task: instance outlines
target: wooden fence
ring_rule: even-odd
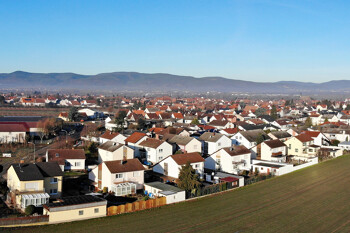
[[[49,221],[49,216],[47,215],[42,215],[40,216],[29,216],[23,217],[5,218],[0,218],[0,226],[19,225],[25,224],[42,223],[48,223]]]
[[[128,203],[124,205],[114,206],[109,207],[107,210],[107,214],[108,216],[120,214],[133,212],[142,210],[154,208],[166,205],[166,197],[159,197],[161,198],[150,199],[146,201],[139,201],[131,203]]]

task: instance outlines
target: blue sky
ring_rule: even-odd
[[[98,1],[82,0],[32,1],[0,0],[0,73],[11,72],[18,70],[33,72],[72,72],[86,74],[93,74],[117,71],[132,71],[152,73],[168,73],[198,77],[209,76],[222,76],[228,78],[257,81],[273,81],[288,80],[320,82],[338,79],[350,79],[350,13],[350,1],[295,0],[281,1],[276,0],[188,1],[171,0],[149,1]]]

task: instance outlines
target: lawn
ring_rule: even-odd
[[[350,178],[349,174],[350,162],[350,156],[343,156],[287,175],[275,178],[221,194],[203,198],[192,201],[140,212],[85,221],[30,228],[16,229],[16,232],[129,232],[350,232]]]

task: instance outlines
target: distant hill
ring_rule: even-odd
[[[207,77],[199,78],[160,73],[151,74],[132,72],[123,72],[103,73],[95,75],[83,75],[72,73],[32,73],[20,71],[10,73],[0,73],[0,88],[37,88],[60,89],[104,90],[120,90],[167,91],[184,91],[205,92],[209,91],[228,92],[251,93],[294,93],[307,92],[311,93],[338,92],[350,92],[350,80],[339,80],[322,83],[309,83],[291,81],[271,82],[255,82],[231,79],[220,77]]]

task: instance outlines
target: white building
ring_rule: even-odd
[[[172,145],[165,141],[160,140],[156,139],[148,138],[147,139],[143,141],[138,145],[140,153],[141,158],[146,158],[148,162],[150,162],[154,164],[158,162],[167,157],[173,153],[173,149]]]
[[[251,151],[241,144],[240,146],[235,146],[223,148],[214,153],[205,159],[205,168],[215,170],[221,171],[233,174],[238,174],[244,170],[249,171],[251,167],[250,163],[251,159]]]
[[[145,194],[146,192],[149,196],[160,197],[166,197],[166,204],[170,204],[180,202],[185,200],[186,199],[186,195],[185,190],[183,190],[177,187],[167,184],[159,182],[152,182],[150,183],[146,183],[144,184]]]
[[[139,189],[143,189],[144,179],[144,167],[138,159],[129,159],[127,160],[121,160],[107,161],[102,163],[92,170],[89,174],[89,179],[93,181],[97,189],[101,190],[105,187],[107,187],[109,191],[115,192],[115,196],[123,196],[128,194],[135,193]]]
[[[178,149],[182,151],[184,153],[188,153],[197,152],[201,153],[202,151],[202,145],[200,141],[193,137],[184,136],[178,135],[176,135],[174,136],[168,140],[169,143],[174,144],[175,144],[175,150],[177,151]]]
[[[203,154],[211,154],[217,151],[222,148],[229,147],[232,145],[231,139],[226,136],[219,133],[216,133],[206,132],[200,136],[198,140],[202,141],[202,150]]]
[[[203,177],[204,173],[204,160],[199,153],[195,152],[193,153],[181,154],[177,154],[169,156],[158,163],[153,167],[153,171],[166,176],[172,177],[176,179],[179,178],[179,174],[182,167],[182,166],[186,165],[187,162],[189,162],[193,168],[200,177]]]
[[[48,149],[46,152],[46,162],[58,162],[59,165],[62,170],[62,171],[79,170],[85,170],[85,162],[86,158],[85,153],[83,149]]]
[[[128,159],[133,159],[134,157],[134,150],[129,147],[122,144],[119,144],[115,142],[109,141],[107,141],[98,147],[98,159],[99,163],[100,163],[104,161],[123,160]]]

